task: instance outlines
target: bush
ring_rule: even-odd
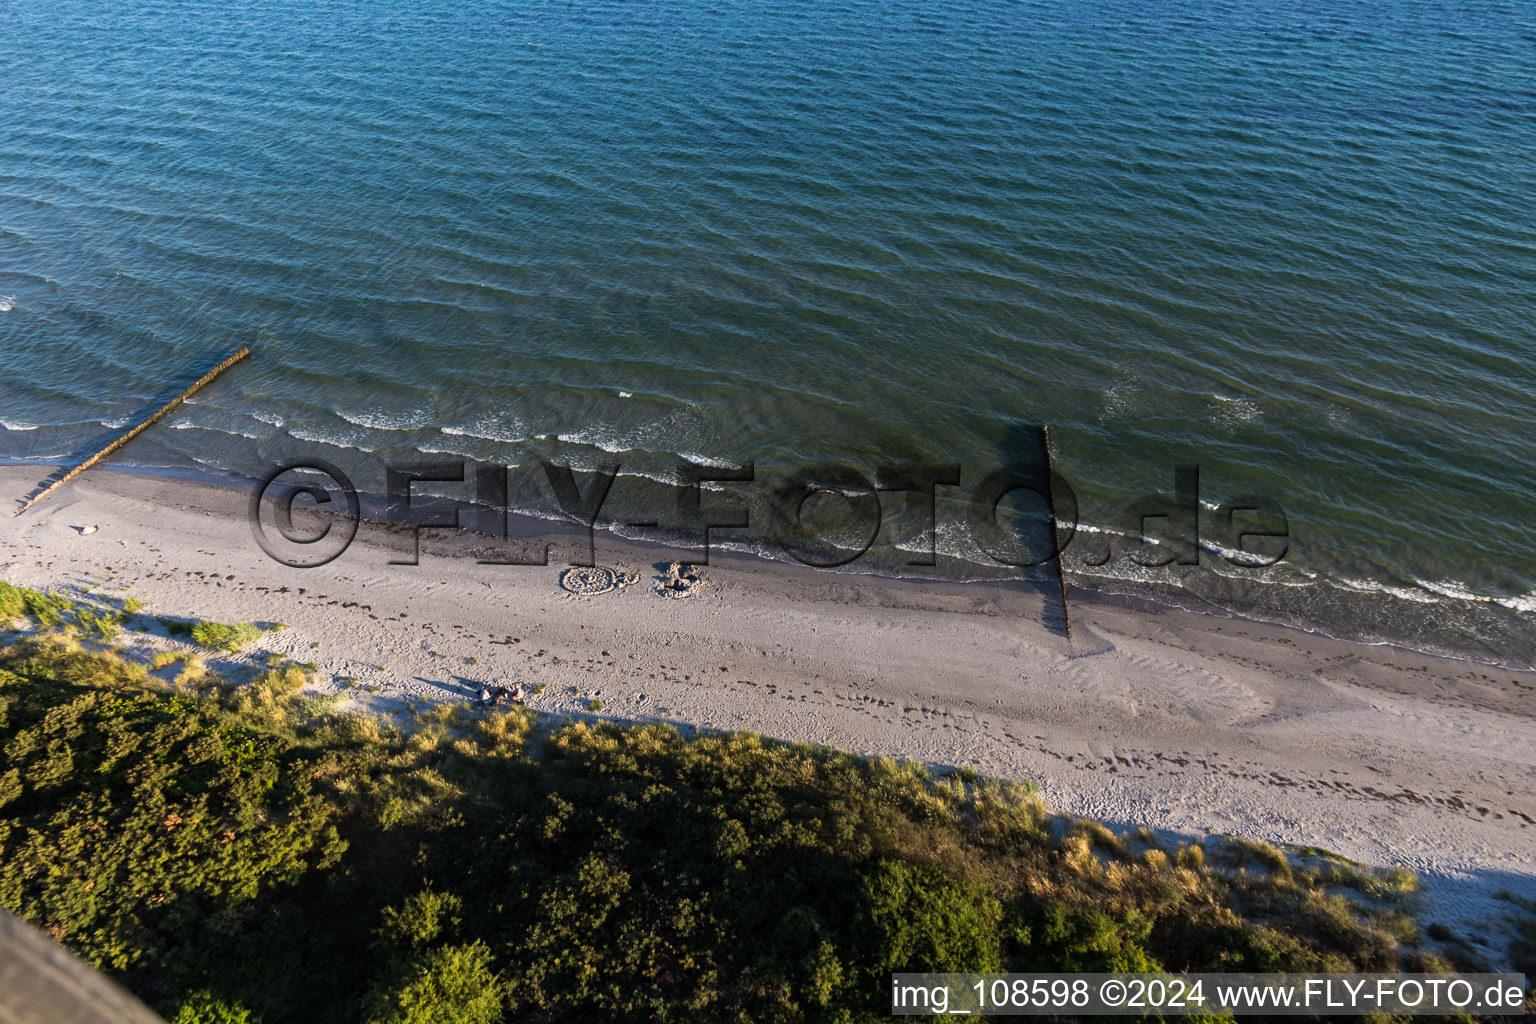
[[[212,650],[235,653],[248,644],[260,638],[264,632],[261,628],[250,623],[225,624],[209,621],[203,621],[192,624],[190,634],[193,641],[202,646]]]
[[[979,886],[963,884],[938,868],[883,859],[859,872],[855,936],[869,936],[876,954],[868,965],[867,983],[877,987],[892,971],[985,973],[999,970],[998,925],[1002,913],[996,899]]]
[[[106,642],[116,639],[120,634],[122,626],[122,616],[111,612],[98,612],[91,608],[81,607],[76,611],[75,618],[76,625],[84,635]]]
[[[491,953],[482,942],[431,949],[408,968],[401,983],[374,996],[375,1009],[369,1020],[371,1024],[495,1024],[503,1018],[503,995],[501,985],[491,969]]]
[[[315,865],[333,860],[338,850],[335,809],[312,793],[312,764],[253,755],[263,739],[231,722],[218,704],[141,688],[142,674],[113,657],[96,656],[46,643],[14,647],[0,663],[7,671],[0,692],[7,708],[0,736],[18,783],[0,809],[0,905],[39,925],[95,964],[122,972],[149,964],[161,972],[183,942],[203,942],[216,949],[256,899],[273,885],[296,881]]]
[[[21,618],[26,612],[26,607],[22,589],[5,581],[0,581],[0,622],[8,622]]]
[[[74,608],[73,603],[51,591],[45,593],[29,588],[16,586],[0,580],[0,622],[11,621],[26,616],[33,617],[41,626],[50,627],[59,625],[64,614]]]
[[[455,931],[460,923],[461,899],[452,893],[436,893],[430,887],[409,897],[400,909],[389,907],[385,908],[376,943],[386,950],[424,947],[440,938]]]
[[[169,1019],[169,1024],[256,1024],[249,1010],[236,1004],[224,1001],[207,990],[198,990],[189,994],[174,1016]]]
[[[892,970],[1396,970],[1428,960],[1404,951],[1415,939],[1407,878],[1305,856],[1283,876],[1269,850],[1241,849],[1252,871],[1213,848],[1209,865],[1192,846],[1136,855],[1098,826],[1058,829],[1028,785],[934,775],[918,767],[738,734],[685,737],[669,726],[543,720],[524,707],[488,718],[449,708],[424,714],[405,732],[377,718],[343,715],[299,693],[307,670],[290,662],[269,668],[250,686],[229,687],[210,674],[197,694],[177,691],[117,656],[31,640],[0,651],[0,903],[115,975],[174,1021],[413,1024],[446,1021],[884,1020],[883,979]]]
[[[1148,972],[1163,969],[1149,955],[1142,944],[1150,934],[1152,921],[1138,910],[1128,910],[1118,918],[1100,909],[1073,907],[1067,904],[1053,902],[1025,911],[1029,943],[1025,958],[1034,970],[1102,972]]]

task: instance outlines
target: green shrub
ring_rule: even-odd
[[[675,728],[544,719],[524,708],[488,718],[450,709],[421,714],[405,733],[374,717],[343,715],[301,693],[307,670],[288,661],[237,688],[208,675],[197,694],[176,691],[120,657],[35,639],[0,650],[0,905],[31,921],[165,1011],[168,1020],[409,1024],[451,1020],[874,1021],[888,1018],[881,981],[891,970],[1396,970],[1432,962],[1408,949],[1416,939],[1408,878],[1305,856],[1284,878],[1268,850],[1244,850],[1237,865],[1214,844],[1209,865],[1194,845],[1131,857],[1096,825],[1061,830],[1029,786],[977,777],[970,783],[908,765],[742,734],[683,736]]]
[[[892,971],[985,973],[999,970],[998,925],[1002,915],[998,901],[978,885],[968,885],[935,867],[883,859],[859,871],[855,936],[867,936],[875,956],[867,965],[866,983],[875,986]]]
[[[75,612],[75,624],[84,635],[106,642],[116,639],[120,634],[123,620],[121,615],[111,612],[101,612],[82,606]]]
[[[11,647],[0,661],[7,673],[0,695],[13,702],[0,733],[22,784],[20,794],[0,808],[0,835],[7,835],[0,881],[0,905],[40,922],[94,963],[117,969],[159,960],[169,947],[203,931],[206,942],[234,923],[265,886],[297,877],[335,855],[334,811],[310,793],[311,768],[300,762],[251,761],[243,755],[253,735],[235,726],[219,703],[141,688],[142,671],[121,661],[44,642]]]
[[[1029,943],[1025,958],[1034,970],[1104,972],[1146,972],[1160,970],[1161,966],[1148,955],[1142,943],[1149,937],[1152,921],[1138,910],[1128,910],[1118,917],[1099,909],[1075,907],[1053,902],[1025,911],[1028,927],[1021,933],[1029,935]]]
[[[21,587],[0,581],[0,622],[10,621],[25,616],[33,617],[40,625],[47,627],[57,626],[61,623],[63,615],[74,607],[73,602],[51,591],[44,593],[31,588]]]
[[[26,612],[26,606],[22,588],[4,581],[0,581],[0,623],[6,623],[22,617]]]
[[[376,941],[386,950],[423,947],[446,935],[450,935],[459,927],[462,901],[456,894],[438,892],[429,887],[411,895],[399,909],[388,907],[384,910]]]
[[[234,653],[263,636],[263,629],[250,623],[227,624],[208,621],[200,621],[191,625],[190,634],[192,640],[201,646],[212,650]]]
[[[237,1004],[220,999],[208,990],[198,990],[189,994],[179,1007],[174,1016],[169,1018],[168,1024],[256,1024],[249,1010]]]
[[[468,945],[444,947],[430,950],[409,966],[401,983],[376,994],[370,1024],[495,1024],[503,1019],[503,994],[501,984],[492,971],[490,950],[480,941]]]

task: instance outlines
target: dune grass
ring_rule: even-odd
[[[251,685],[230,687],[211,674],[169,685],[121,658],[35,638],[0,650],[0,903],[123,980],[173,1021],[590,1021],[870,1021],[887,1019],[883,983],[890,970],[1437,970],[1451,966],[1421,948],[1410,876],[1246,842],[1164,846],[1151,832],[1122,838],[1095,822],[1059,823],[1029,786],[737,734],[683,735],[669,726],[545,720],[524,708],[484,716],[447,708],[421,714],[406,731],[301,695],[309,670],[288,661],[271,665]]]
[[[261,637],[265,630],[250,623],[238,623],[228,624],[209,621],[203,621],[193,624],[190,635],[194,642],[212,650],[234,653]]]
[[[59,626],[65,615],[74,609],[75,603],[51,591],[45,592],[0,581],[0,624],[31,617],[44,627]]]
[[[171,636],[185,637],[206,649],[226,653],[236,653],[265,634],[269,629],[252,623],[222,623],[210,620],[185,619],[160,615],[157,620]],[[271,629],[287,628],[281,624],[274,624]]]

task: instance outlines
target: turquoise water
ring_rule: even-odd
[[[382,488],[382,464],[422,453],[527,466],[547,457],[585,467],[621,462],[614,507],[641,508],[679,455],[728,465],[753,460],[763,482],[809,462],[839,461],[869,476],[891,459],[959,462],[969,482],[1012,458],[1023,423],[1048,422],[1085,522],[1115,537],[1137,495],[1171,491],[1174,463],[1198,463],[1207,505],[1263,494],[1285,508],[1292,538],[1283,563],[1247,571],[1220,560],[1214,525],[1201,566],[1152,572],[1119,558],[1091,567],[1076,541],[1065,557],[1075,578],[1126,588],[1164,581],[1219,605],[1362,636],[1523,664],[1536,653],[1536,7],[1528,3],[798,3],[154,2],[127,6],[23,0],[8,6],[0,59],[4,130],[0,149],[0,458],[67,462],[145,413],[242,342],[256,357],[121,455],[126,463],[256,476],[276,458],[317,453]],[[987,563],[942,507],[937,540],[949,574]],[[533,477],[516,503],[548,512],[553,500]]]

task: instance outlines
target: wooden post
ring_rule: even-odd
[[[1054,463],[1049,428],[1045,423],[1041,425],[1041,437],[1046,456],[1048,509],[1051,523],[1053,545],[1059,545],[1058,523],[1054,490]],[[1071,636],[1070,614],[1066,589],[1064,560],[1058,546],[1056,561],[1065,631],[1069,641]]]
[[[69,471],[63,476],[24,503],[17,515],[24,513],[39,501],[83,472],[91,468],[178,407],[182,402],[229,368],[249,355],[250,349],[243,345],[239,350],[212,369],[180,394],[145,420]]]

